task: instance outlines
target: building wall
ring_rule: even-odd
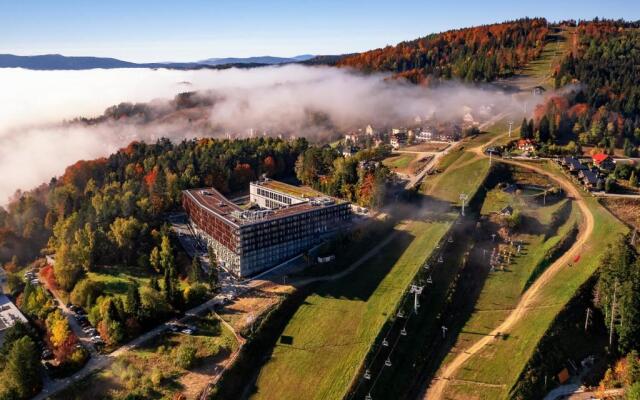
[[[215,213],[203,208],[186,193],[183,197],[183,205],[197,234],[213,248],[220,261],[224,262],[224,267],[237,276],[244,277],[251,276],[277,265],[304,252],[327,238],[351,219],[350,203],[319,205],[308,210],[290,214],[279,218],[275,218],[234,226]]]
[[[250,185],[250,201],[258,205],[263,208],[275,208],[297,204],[307,201],[266,187],[252,182]]]

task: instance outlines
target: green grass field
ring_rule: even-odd
[[[480,159],[469,162],[473,157],[463,161],[462,159],[472,153],[467,153],[458,161],[458,165],[462,165],[462,161],[468,163],[458,168],[455,166],[448,169],[444,175],[439,177],[437,182],[431,184],[429,180],[425,181],[425,186],[427,194],[439,200],[450,202],[454,204],[460,203],[459,197],[461,193],[466,193],[471,199],[479,188],[479,184],[484,180],[490,168],[489,161],[485,159]]]
[[[413,277],[452,223],[451,219],[436,221],[412,221],[394,239],[363,266],[351,274],[339,280],[322,284],[309,296],[295,314],[283,332],[283,336],[289,338],[287,344],[281,342],[276,346],[270,359],[261,371],[256,384],[256,391],[252,399],[341,399],[346,393],[355,375],[383,325],[395,308]]]
[[[387,158],[383,160],[383,164],[388,167],[394,169],[407,169],[412,161],[416,158],[415,154],[400,154]]]
[[[521,372],[533,353],[540,339],[549,328],[555,317],[573,296],[578,288],[592,275],[597,268],[601,257],[609,243],[613,241],[619,233],[624,233],[628,230],[592,197],[587,197],[586,202],[594,216],[595,222],[594,240],[589,241],[581,253],[581,259],[573,267],[560,270],[551,282],[542,288],[540,295],[531,312],[514,326],[505,338],[493,342],[467,361],[455,378],[467,381],[476,381],[484,384],[453,385],[449,388],[446,395],[452,397],[456,394],[455,398],[465,398],[472,394],[478,398],[507,398],[511,387],[516,383]],[[477,328],[483,324],[495,324],[483,316],[469,321]],[[493,291],[500,297],[506,288],[503,284],[497,284]],[[547,166],[546,169],[559,173],[555,166]],[[494,386],[485,385],[503,385],[498,389]],[[492,302],[488,296],[487,301]]]

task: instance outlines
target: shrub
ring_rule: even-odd
[[[196,360],[196,356],[197,350],[196,348],[190,345],[181,345],[177,350],[175,360],[177,366],[184,369],[188,369],[193,366]]]

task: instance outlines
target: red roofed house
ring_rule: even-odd
[[[517,146],[518,150],[524,151],[528,151],[530,152],[535,150],[535,143],[530,139],[519,139],[517,143]]]
[[[604,153],[597,153],[592,156],[593,161],[595,165],[599,168],[603,170],[611,171],[615,168],[615,164],[612,158],[608,155]]]

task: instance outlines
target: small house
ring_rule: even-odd
[[[608,155],[604,153],[597,153],[592,156],[593,162],[599,169],[607,171],[612,171],[615,167],[615,163],[613,159]]]

